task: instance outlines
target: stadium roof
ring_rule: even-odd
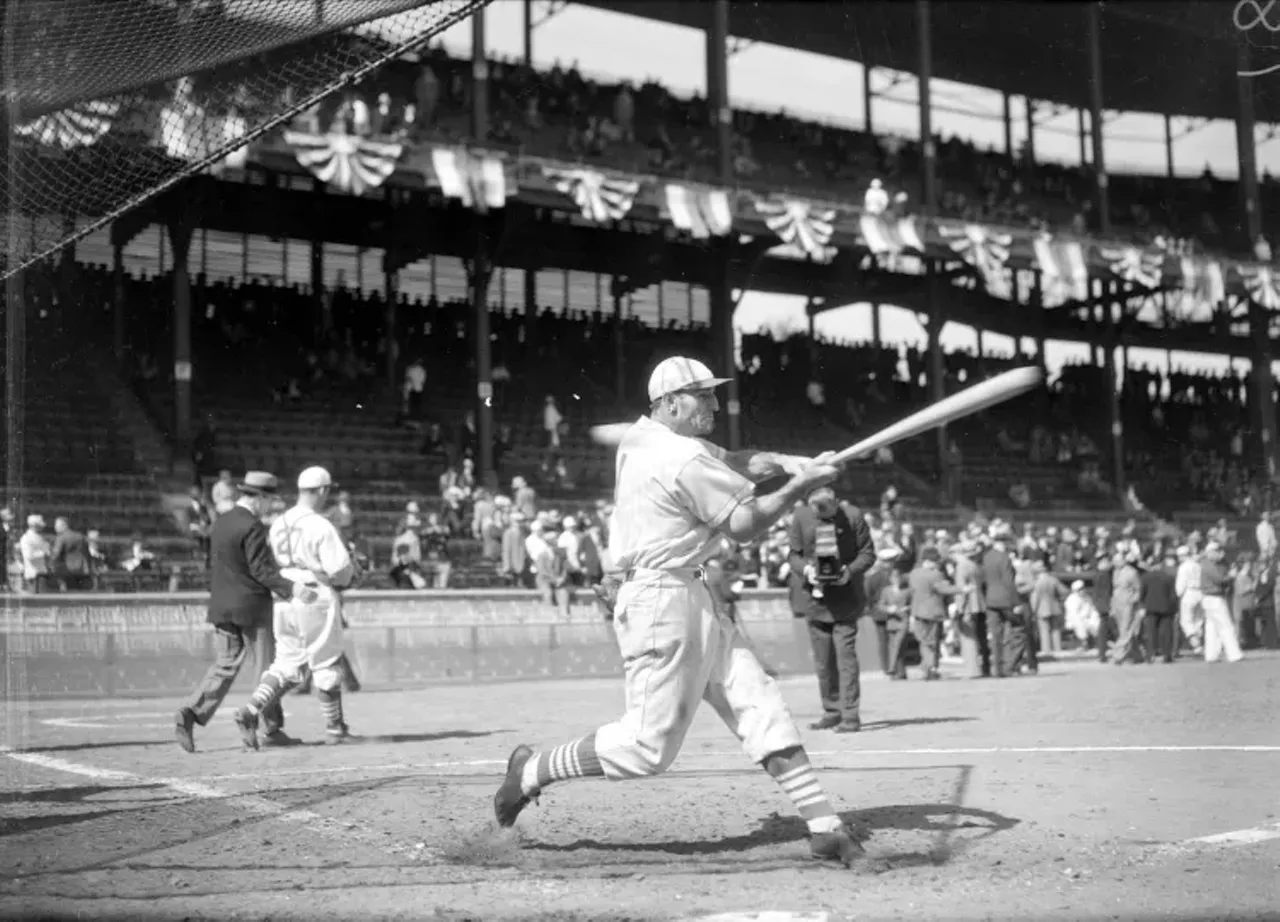
[[[1223,1],[1133,0],[1101,4],[1104,109],[1234,120],[1237,113],[1236,58],[1233,17],[1234,3]],[[1081,108],[1089,107],[1089,49],[1085,2],[964,2],[931,2],[933,77]],[[911,73],[918,71],[916,4],[905,0],[874,0],[807,2],[800,0],[736,0],[730,6],[730,35]],[[710,23],[710,4],[675,0],[582,0],[586,5],[702,30]],[[1256,79],[1255,110],[1258,122],[1280,122],[1280,74]],[[1280,48],[1255,44],[1254,65],[1280,64]],[[1250,33],[1252,39],[1265,32],[1260,25]]]

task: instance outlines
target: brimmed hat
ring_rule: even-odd
[[[259,471],[248,471],[237,487],[242,492],[258,495],[266,495],[275,494],[278,490],[278,481],[277,477],[267,472]]]
[[[710,369],[700,361],[685,357],[670,357],[659,363],[651,375],[648,385],[649,401],[656,401],[668,394],[686,390],[700,390],[709,389],[727,383],[731,379],[715,377]]]
[[[298,490],[314,490],[335,486],[330,474],[325,468],[318,466],[306,468],[298,477],[297,484]]]

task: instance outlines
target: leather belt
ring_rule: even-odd
[[[624,582],[629,582],[641,574],[653,573],[672,576],[685,579],[696,579],[705,582],[706,574],[706,568],[702,566],[695,567],[671,568],[635,568],[622,572]]]

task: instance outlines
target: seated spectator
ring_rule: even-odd
[[[421,538],[424,549],[425,567],[434,575],[434,589],[447,589],[452,568],[449,544],[451,533],[447,525],[442,524],[436,513],[428,513],[426,524],[421,533]]]
[[[427,587],[427,579],[422,567],[422,540],[417,531],[411,528],[407,528],[394,538],[391,557],[390,577],[397,589],[423,589]]]

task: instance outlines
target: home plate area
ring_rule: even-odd
[[[0,917],[366,919],[862,920],[888,918],[1271,918],[1280,902],[1280,808],[1271,783],[1280,773],[1277,660],[1260,655],[1230,667],[1193,663],[1120,669],[1089,663],[1047,664],[1037,679],[889,683],[870,676],[865,683],[862,734],[805,733],[821,782],[871,857],[852,872],[809,860],[804,826],[769,777],[747,761],[711,712],[700,713],[673,770],[660,778],[619,784],[597,781],[552,786],[510,832],[492,825],[492,796],[513,746],[561,743],[613,717],[622,705],[617,683],[601,680],[468,685],[350,696],[347,719],[366,739],[353,746],[323,747],[318,704],[304,697],[287,698],[287,727],[304,746],[243,753],[227,707],[198,735],[195,755],[181,753],[171,737],[172,700],[11,703],[4,713],[3,792],[0,796]],[[812,679],[783,682],[793,713],[805,726],[818,716]]]

